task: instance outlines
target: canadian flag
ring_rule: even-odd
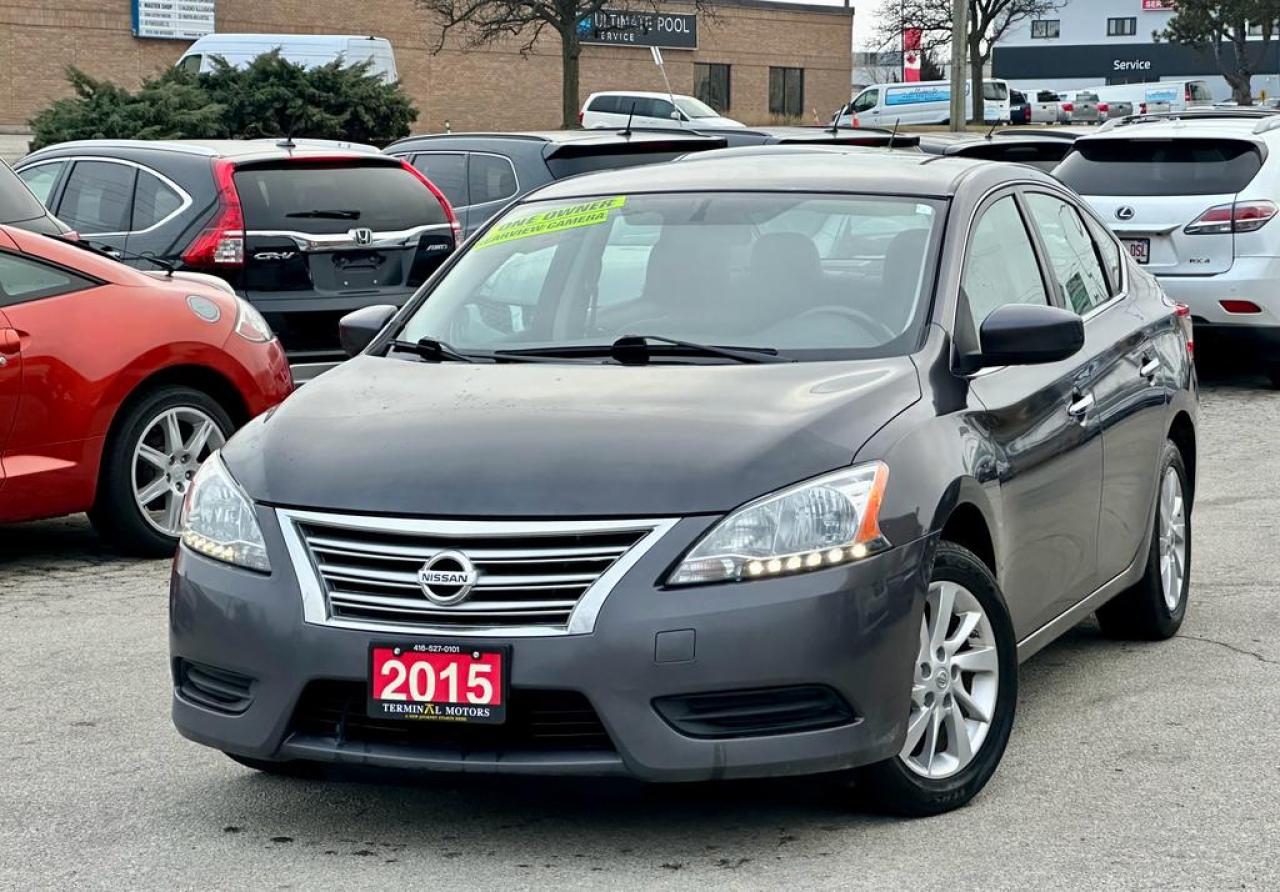
[[[915,82],[921,80],[921,57],[920,46],[922,35],[921,29],[916,28],[904,29],[902,38],[903,50],[903,79],[907,82]]]

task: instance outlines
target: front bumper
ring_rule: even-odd
[[[248,707],[234,716],[194,703],[175,690],[171,715],[182,735],[217,749],[259,759],[308,759],[356,764],[468,772],[629,775],[646,781],[680,781],[818,773],[874,762],[895,755],[902,743],[933,539],[922,539],[854,564],[787,578],[674,590],[655,586],[672,564],[713,519],[684,519],[647,552],[607,596],[591,634],[507,639],[405,634],[390,637],[416,643],[466,642],[510,645],[510,701],[513,708],[524,692],[579,692],[595,711],[612,745],[589,749],[461,744],[447,740],[349,740],[338,734],[314,734],[296,720],[306,689],[313,683],[365,684],[370,641],[388,641],[389,635],[304,623],[301,595],[272,513],[260,512],[275,565],[266,576],[230,568],[181,549],[175,561],[171,587],[171,657],[174,668],[186,660],[253,678]],[[658,714],[652,700],[673,695],[793,686],[824,684],[839,694],[855,714],[851,722],[818,730],[713,739],[686,737]],[[663,632],[679,632],[682,646],[692,637],[692,653],[672,654],[657,638]]]

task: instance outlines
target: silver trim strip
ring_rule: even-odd
[[[174,181],[150,167],[131,160],[93,155],[68,155],[43,160],[20,167],[16,172],[54,163],[71,163],[89,161],[113,164],[129,167],[152,175],[177,194],[181,200],[180,206],[162,219],[143,229],[122,231],[81,232],[81,236],[129,236],[146,234],[166,224],[187,210],[193,203],[192,197]],[[136,193],[137,187],[135,182],[134,193],[130,198],[131,212],[136,201]],[[75,172],[73,166],[68,177],[73,176]]]
[[[371,240],[366,243],[358,243],[350,230],[345,233],[319,234],[285,230],[247,230],[244,236],[290,238],[301,252],[315,252],[343,248],[370,249],[404,247],[417,244],[423,234],[434,230],[451,231],[451,223],[445,222],[437,224],[428,224],[397,231],[373,232]]]
[[[504,155],[487,151],[464,149],[430,149],[417,151],[408,150],[402,153],[388,153],[392,156],[406,161],[417,169],[412,160],[419,155],[462,155],[466,156],[481,155],[499,159],[505,162],[510,169],[516,186],[515,191],[505,196],[484,201],[469,201],[467,205],[454,206],[454,211],[467,210],[472,207],[510,201],[522,194],[518,172],[510,158]],[[466,157],[466,169],[468,200],[470,200],[471,181],[470,176],[470,158]],[[424,171],[418,171],[425,176],[430,176]]]
[[[336,514],[292,509],[274,508],[302,596],[304,620],[308,624],[397,635],[431,635],[455,638],[463,637],[514,638],[591,634],[606,598],[628,571],[679,521],[673,518],[659,519],[572,521],[466,521]],[[465,538],[476,537],[554,535],[633,531],[645,534],[583,593],[564,628],[541,626],[457,627],[449,626],[401,625],[330,617],[319,572],[297,526],[308,522],[357,530]]]

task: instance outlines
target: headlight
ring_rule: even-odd
[[[266,343],[274,337],[272,330],[261,313],[246,300],[238,297],[237,302],[237,318],[235,328],[235,333],[246,340],[255,343]]]
[[[747,580],[805,572],[857,560],[889,547],[878,526],[878,514],[888,476],[888,466],[880,462],[873,462],[823,476],[760,499],[735,510],[705,534],[688,553],[667,581],[671,585]]]
[[[250,501],[230,475],[216,451],[202,463],[196,474],[183,505],[181,541],[189,548],[205,556],[257,571],[270,572],[270,566],[260,528]]]

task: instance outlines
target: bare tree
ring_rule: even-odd
[[[1219,70],[1232,89],[1233,99],[1240,105],[1252,105],[1251,78],[1264,58],[1280,17],[1280,0],[1180,0],[1176,13],[1163,32],[1155,33],[1154,37],[1204,51],[1211,50]],[[1257,40],[1250,40],[1250,25],[1256,28]],[[1223,50],[1229,45],[1234,50],[1231,57]]]
[[[562,71],[562,126],[568,128],[576,126],[579,98],[581,39],[580,25],[602,11],[658,12],[661,7],[660,0],[414,0],[415,7],[433,16],[442,30],[433,51],[439,53],[451,32],[458,32],[467,46],[478,47],[513,38],[523,39],[519,52],[526,57],[548,28],[558,36],[560,42]],[[712,0],[693,0],[696,12],[714,15]]]
[[[966,38],[974,121],[983,121],[985,117],[983,86],[985,65],[990,61],[995,44],[1013,29],[1025,21],[1037,19],[1064,6],[1068,0],[969,0],[968,31]],[[880,23],[878,35],[884,46],[899,42],[904,29],[919,29],[921,33],[920,49],[926,53],[945,53],[950,46],[952,27],[952,0],[883,0],[878,11]]]

